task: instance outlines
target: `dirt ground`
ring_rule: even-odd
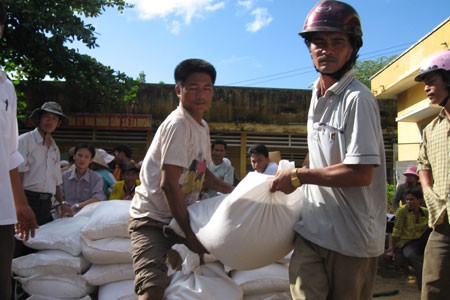
[[[376,285],[374,291],[374,299],[399,300],[420,300],[420,292],[416,286],[415,277],[410,269],[409,275],[404,274],[402,271],[396,270],[392,267],[388,266],[379,266],[376,281]]]

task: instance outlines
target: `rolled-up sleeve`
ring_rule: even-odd
[[[11,170],[17,168],[24,160],[21,154],[17,151],[17,150],[10,154],[9,159],[9,170]]]
[[[1,141],[6,143],[7,147],[9,147],[9,157],[8,166],[10,170],[17,168],[24,160],[22,156],[18,150],[18,129],[16,113],[17,111],[17,98],[12,87],[10,97],[13,99],[10,102],[11,108],[10,108],[8,117],[11,118],[11,122],[9,122],[9,132],[7,136],[8,138],[7,140]]]

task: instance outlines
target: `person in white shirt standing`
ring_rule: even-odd
[[[27,202],[20,179],[17,167],[23,160],[17,149],[18,145],[18,136],[17,117],[16,113],[17,107],[17,102],[15,90],[13,85],[4,72],[0,69],[0,134],[1,138],[0,147],[0,183],[0,239],[1,243],[0,248],[0,299],[10,299],[12,291],[11,268],[15,242],[14,233],[14,225],[16,225],[16,233],[20,234],[21,238],[27,240],[29,236],[33,237],[35,230],[38,226],[33,212]],[[6,13],[4,4],[0,0],[0,39],[5,29],[6,19]]]
[[[63,113],[60,105],[55,102],[45,102],[41,107],[36,109],[31,113],[30,118],[38,125],[34,130],[23,134],[19,136],[19,150],[25,161],[19,166],[19,170],[27,199],[35,214],[39,225],[42,225],[53,220],[51,213],[52,204],[51,200],[54,195],[57,201],[62,202],[62,192],[61,187],[62,181],[60,165],[60,153],[59,149],[51,135],[60,125],[67,125],[68,119]]]

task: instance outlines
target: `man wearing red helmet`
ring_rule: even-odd
[[[424,261],[421,299],[450,299],[450,290],[448,286],[448,278],[450,278],[450,228],[448,215],[450,211],[450,173],[449,156],[450,106],[449,100],[450,82],[450,51],[446,50],[435,54],[426,60],[420,69],[419,74],[414,80],[425,83],[424,91],[432,104],[438,104],[443,107],[438,116],[427,125],[423,132],[423,139],[418,158],[418,172],[429,214],[429,226],[433,228],[425,250]]]
[[[386,207],[386,176],[383,139],[377,102],[369,89],[356,79],[352,68],[356,60],[358,51],[362,44],[362,30],[358,14],[350,5],[337,1],[325,0],[318,3],[309,13],[300,35],[304,38],[319,76],[315,83],[308,116],[308,137],[309,167],[280,171],[272,183],[271,190],[289,193],[304,184],[305,200],[302,204],[301,216],[294,228],[296,232],[295,244],[289,270],[292,299],[371,299],[377,268],[377,258],[384,250]]]

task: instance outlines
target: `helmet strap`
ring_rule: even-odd
[[[450,93],[450,83],[449,86],[448,84],[446,88],[447,92],[447,95],[444,100],[440,103],[439,102],[439,106],[444,107],[445,107],[449,99]]]
[[[449,99],[449,95],[447,95],[443,101],[439,104],[439,106],[444,107],[445,107]]]

